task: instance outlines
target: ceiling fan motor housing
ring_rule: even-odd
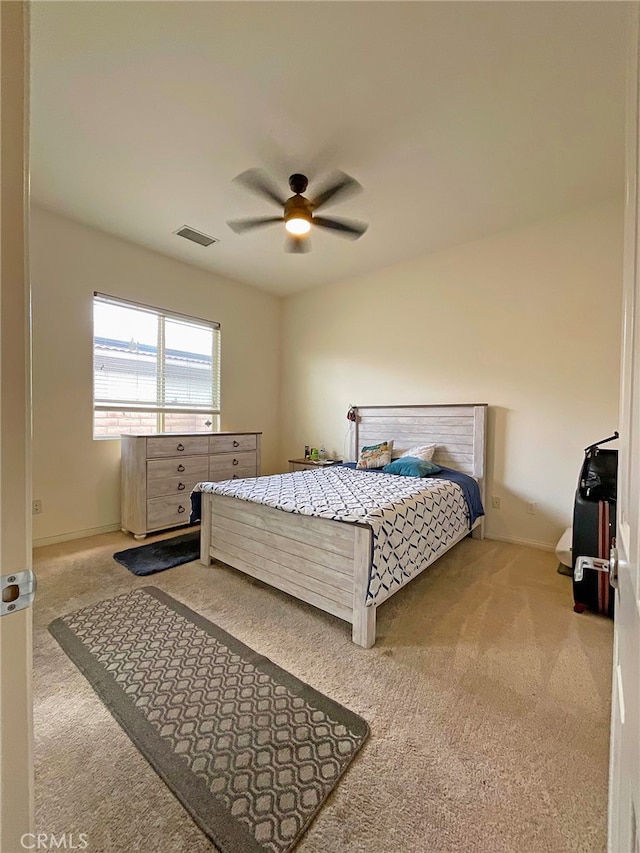
[[[290,176],[289,180],[289,184],[290,188],[293,192],[297,194],[301,194],[305,192],[308,185],[308,181],[307,177],[301,174],[297,173]]]

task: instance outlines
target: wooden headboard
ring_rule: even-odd
[[[385,440],[394,440],[396,448],[407,448],[422,444],[433,443],[437,445],[433,461],[438,464],[453,468],[474,477],[478,481],[484,505],[485,501],[486,428],[488,403],[476,404],[423,405],[415,406],[354,406],[356,417],[353,433],[353,458],[357,459],[362,446],[375,444]]]

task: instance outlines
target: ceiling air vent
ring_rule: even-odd
[[[174,232],[176,234],[200,245],[207,247],[219,241],[217,239],[204,234],[188,226],[184,225]]]

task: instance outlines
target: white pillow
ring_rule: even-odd
[[[400,448],[395,449],[392,454],[392,458],[395,459],[407,456],[415,457],[427,461],[432,461],[437,444],[428,444],[426,445],[416,446],[408,449]]]

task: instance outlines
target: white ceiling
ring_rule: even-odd
[[[625,2],[289,2],[36,2],[32,3],[32,195],[37,204],[214,272],[282,294],[355,275],[623,193],[625,24],[628,6]],[[355,243],[316,229],[310,255],[286,255],[280,224],[240,236],[228,229],[226,219],[277,214],[276,208],[231,182],[236,174],[256,166],[266,168],[285,192],[290,173],[300,171],[310,176],[309,196],[335,168],[353,175],[364,187],[362,194],[326,208],[326,213],[370,222],[369,231]],[[221,239],[206,249],[172,234],[183,223]]]

